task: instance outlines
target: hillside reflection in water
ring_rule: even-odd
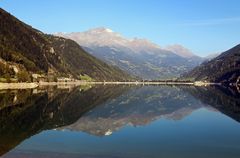
[[[43,157],[96,157],[116,158],[125,157],[129,158],[142,157],[227,157],[231,158],[240,156],[240,95],[236,88],[216,87],[154,86],[127,86],[113,85],[103,86],[97,85],[95,86],[67,87],[44,87],[40,89],[32,90],[0,91],[0,155],[5,158],[17,157],[34,157],[38,158]]]

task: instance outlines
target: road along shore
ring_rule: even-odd
[[[49,86],[66,85],[70,85],[74,86],[83,85],[92,85],[96,84],[109,85],[177,85],[202,86],[219,85],[221,84],[215,83],[197,82],[137,82],[139,81],[133,82],[94,82],[80,81],[76,81],[74,82],[48,82],[30,83],[0,83],[0,90],[3,89],[32,89],[36,88],[40,86]]]
[[[36,83],[0,83],[0,90],[3,89],[33,89],[38,87],[38,84]]]

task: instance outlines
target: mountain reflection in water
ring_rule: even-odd
[[[239,122],[240,120],[240,95],[236,88],[214,87],[164,86],[137,86],[107,85],[103,86],[99,85],[93,86],[69,87],[45,87],[33,90],[0,91],[0,156],[7,157],[17,157],[20,153],[14,154],[14,148],[26,140],[31,139],[30,137],[41,133],[46,130],[57,129],[57,131],[67,130],[87,133],[91,135],[103,137],[110,135],[115,132],[121,132],[121,129],[128,126],[147,126],[153,122],[161,119],[179,121],[192,114],[192,112],[203,108],[212,111],[218,111]],[[27,157],[25,154],[21,157]]]

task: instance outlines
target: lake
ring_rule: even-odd
[[[0,157],[7,158],[79,158],[189,158],[200,158],[204,157],[215,158],[240,158],[240,98],[239,89],[226,87],[204,87],[182,86],[150,86],[116,85],[86,85],[77,87],[57,86],[42,87],[32,90],[11,90],[0,91]]]

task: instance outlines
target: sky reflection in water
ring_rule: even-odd
[[[126,158],[157,157],[220,157],[236,158],[240,156],[240,123],[239,125],[240,114],[238,105],[240,105],[239,93],[235,91],[220,87],[179,87],[157,86],[146,86],[142,87],[134,86],[96,86],[92,87],[82,87],[59,90],[52,88],[44,89],[40,90],[36,93],[24,91],[20,92],[11,92],[9,99],[17,96],[21,96],[21,101],[15,99],[15,103],[7,100],[6,95],[10,93],[1,93],[2,104],[5,106],[1,108],[2,116],[0,123],[4,128],[0,131],[1,135],[0,151],[4,158],[13,157],[85,157],[90,158],[105,157],[109,158],[128,157]],[[19,127],[24,123],[29,123],[29,126]],[[3,118],[9,114],[13,119]],[[26,116],[33,113],[35,117]],[[6,106],[11,104],[12,109]],[[20,107],[25,110],[15,109]],[[12,135],[18,133],[18,135]]]

